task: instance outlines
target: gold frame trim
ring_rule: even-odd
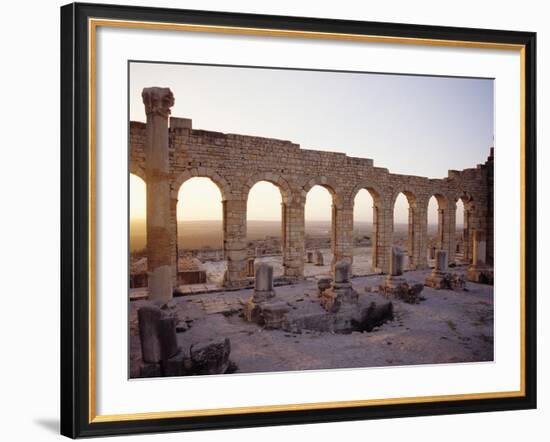
[[[525,334],[526,330],[525,317],[525,135],[526,80],[525,75],[525,45],[517,44],[395,37],[385,36],[330,33],[253,28],[131,21],[89,18],[88,22],[89,48],[89,199],[89,327],[89,423],[94,423],[207,416],[236,415],[249,413],[309,410],[318,410],[332,408],[341,408],[450,401],[524,397],[526,392],[525,367]],[[99,26],[107,27],[178,31],[243,35],[265,36],[398,44],[411,44],[415,45],[472,48],[519,51],[520,55],[520,181],[520,205],[521,209],[520,244],[520,276],[521,280],[520,297],[520,390],[514,391],[393,398],[275,405],[139,413],[104,415],[96,415],[96,311],[96,287],[95,283],[96,265],[96,191],[96,31]]]

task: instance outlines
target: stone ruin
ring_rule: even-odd
[[[473,232],[473,253],[472,264],[468,267],[466,275],[468,281],[487,284],[493,284],[494,280],[494,272],[492,268],[488,266],[485,259],[486,255],[486,239],[484,230],[475,229]]]
[[[322,291],[319,296],[321,305],[325,310],[331,313],[337,313],[343,305],[357,304],[358,294],[353,290],[352,285],[349,280],[350,272],[350,264],[346,262],[340,262],[335,265],[334,272],[335,276],[334,280],[328,289]]]
[[[304,260],[306,244],[304,211],[307,193],[317,184],[330,190],[333,206],[330,247],[333,252],[332,267],[339,261],[353,262],[353,226],[354,198],[360,190],[367,189],[373,198],[372,271],[376,273],[389,273],[394,203],[399,193],[404,193],[409,201],[409,237],[407,245],[410,269],[428,269],[428,234],[426,213],[431,196],[437,197],[439,214],[437,248],[446,250],[450,266],[456,261],[456,204],[459,199],[464,203],[464,261],[471,261],[473,247],[471,243],[473,229],[484,230],[486,243],[481,260],[489,266],[493,264],[493,185],[494,149],[484,163],[464,170],[449,170],[447,177],[439,179],[391,173],[388,169],[375,165],[372,159],[351,157],[341,153],[304,149],[289,141],[195,129],[190,119],[170,117],[175,98],[169,88],[151,87],[142,90],[146,122],[131,121],[129,126],[129,172],[145,180],[148,204],[147,209],[147,261],[149,299],[166,301],[172,299],[172,287],[177,284],[177,208],[178,192],[183,183],[194,177],[207,177],[217,185],[221,192],[223,204],[223,255],[228,265],[223,283],[226,289],[245,288],[249,283],[248,259],[246,233],[246,202],[250,189],[261,180],[269,182],[280,188],[282,200],[281,223],[285,226],[281,241],[284,277],[291,281],[304,279]],[[477,259],[470,273],[472,280],[490,280],[490,274],[486,270],[480,271]],[[315,253],[314,262],[319,265],[325,261]],[[483,252],[478,244],[478,256]]]
[[[315,260],[314,265],[319,266],[323,266],[324,264],[324,257],[321,251],[317,250],[314,254]]]
[[[138,325],[142,359],[140,370],[140,377],[182,376],[213,374],[221,374],[236,371],[236,366],[229,359],[231,349],[230,340],[226,338],[218,338],[202,342],[182,343],[183,339],[178,332],[178,317],[173,303],[149,302],[138,309]]]
[[[396,247],[392,247],[391,251],[390,268],[390,274],[385,278],[384,283],[379,286],[379,291],[388,297],[394,297],[408,303],[415,304],[419,302],[423,299],[420,295],[423,289],[423,284],[408,284],[403,276],[404,268],[404,261],[405,255],[403,251]]]
[[[435,266],[431,274],[426,278],[425,283],[426,286],[436,289],[460,290],[464,290],[465,286],[465,281],[462,276],[452,272],[448,272],[447,253],[445,250],[437,250],[435,254]]]
[[[346,262],[338,262],[335,266],[335,281],[325,278],[319,281],[319,291],[312,303],[298,302],[292,304],[277,296],[273,288],[273,268],[267,264],[261,264],[257,266],[254,292],[252,297],[243,305],[242,315],[245,320],[256,323],[268,329],[280,329],[291,332],[299,333],[303,330],[312,330],[337,333],[350,333],[354,331],[369,331],[393,318],[393,304],[377,294],[359,294],[354,290],[350,281],[350,265]]]

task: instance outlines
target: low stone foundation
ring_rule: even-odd
[[[433,272],[425,279],[425,285],[432,288],[437,289],[445,289],[457,291],[464,290],[465,288],[465,279],[460,275],[452,273],[437,272]]]
[[[492,268],[486,267],[470,266],[467,270],[466,276],[467,280],[473,282],[477,283],[493,285],[494,283],[494,272]]]

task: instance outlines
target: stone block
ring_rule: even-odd
[[[198,375],[213,374],[222,374],[226,372],[230,365],[229,357],[231,350],[230,340],[227,338],[218,338],[218,339],[211,341],[193,344],[190,348],[190,356],[193,373]]]

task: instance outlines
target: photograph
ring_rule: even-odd
[[[494,215],[495,107],[495,78],[404,74],[397,72],[369,72],[128,60],[128,378],[145,378],[350,369],[431,364],[485,364],[494,362],[494,224]]]

